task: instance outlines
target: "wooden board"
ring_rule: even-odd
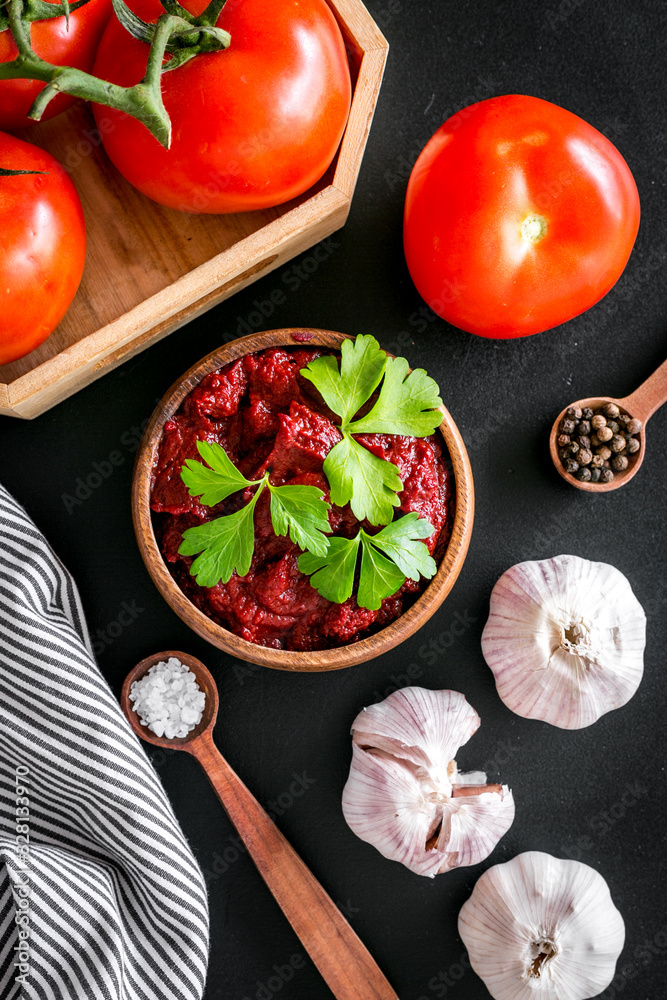
[[[349,120],[338,154],[324,177],[304,195],[276,208],[233,215],[190,215],[158,206],[129,185],[108,160],[89,109],[82,105],[24,134],[27,139],[49,150],[68,168],[82,199],[88,231],[87,261],[82,284],[64,320],[43,345],[22,360],[0,367],[0,414],[33,418],[261,276],[278,267],[341,227],[346,220],[377,99],[388,49],[387,43],[360,0],[328,0],[343,32],[352,72],[353,94]]]

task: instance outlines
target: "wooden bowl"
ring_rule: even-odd
[[[242,356],[276,346],[294,347],[315,346],[338,349],[347,335],[331,331],[302,328],[292,328],[262,332],[234,340],[203,358],[169,389],[151,416],[137,453],[132,486],[132,509],[135,532],[142,557],[154,582],[169,605],[195,632],[215,646],[241,659],[276,669],[299,671],[319,671],[343,668],[377,657],[407,639],[434,614],[452,588],[460,572],[468,549],[474,517],[474,494],[472,472],[464,442],[449,412],[442,406],[443,419],[440,429],[452,464],[455,482],[455,512],[450,540],[435,577],[410,608],[397,619],[377,633],[352,644],[324,650],[298,652],[266,648],[241,638],[213,621],[191,603],[170,574],[155,539],[150,506],[150,481],[165,422],[175,414],[186,397],[205,376]]]

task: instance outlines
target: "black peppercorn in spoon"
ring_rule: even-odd
[[[667,401],[667,359],[637,390],[628,396],[620,399],[608,397],[593,397],[579,400],[564,408],[555,421],[551,430],[549,443],[551,458],[560,475],[569,483],[582,490],[592,492],[606,492],[617,489],[630,481],[638,471],[643,461],[646,448],[646,424],[655,411]],[[600,481],[596,482],[579,480],[563,466],[559,453],[558,438],[562,421],[570,408],[598,410],[608,404],[615,404],[620,412],[641,421],[641,430],[639,434],[639,450],[629,456],[627,466],[624,470],[615,472],[614,478],[607,482]]]
[[[132,728],[139,737],[159,747],[182,750],[192,755],[199,761],[228,815],[244,842],[261,875],[337,1000],[398,1000],[395,992],[351,926],[245,785],[220,754],[212,738],[218,710],[218,693],[214,679],[203,663],[191,655],[176,651],[164,651],[142,660],[126,677],[120,697],[121,706]],[[206,700],[201,722],[184,738],[159,737],[142,724],[134,709],[130,696],[132,684],[144,676],[151,666],[174,656],[193,673]]]

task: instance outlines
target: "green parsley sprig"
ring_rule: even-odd
[[[331,502],[341,507],[349,502],[356,517],[384,527],[373,536],[360,528],[355,538],[327,537],[331,531],[327,517],[330,506],[320,488],[298,485],[272,486],[267,473],[260,481],[247,480],[219,444],[199,441],[196,446],[205,464],[189,458],[180,472],[190,494],[207,506],[215,506],[236,492],[255,487],[251,500],[236,512],[186,530],[178,553],[197,556],[189,570],[201,586],[210,587],[230,579],[234,571],[244,577],[250,569],[254,548],[254,511],[261,493],[269,489],[271,522],[277,535],[288,536],[303,552],[299,559],[299,570],[310,577],[312,586],[326,599],[341,604],[352,595],[358,573],[357,604],[376,611],[384,599],[396,593],[407,579],[431,578],[438,569],[424,541],[435,532],[429,520],[413,512],[392,521],[403,486],[397,466],[369,452],[353,435],[378,433],[423,437],[432,434],[441,422],[439,387],[421,368],[411,372],[405,358],[388,358],[373,336],[362,336],[342,342],[340,361],[331,355],[314,360],[300,372],[316,386],[330,409],[340,418],[341,441],[327,454],[323,468],[329,483]],[[378,389],[377,398],[366,415],[356,416]]]
[[[331,410],[339,416],[342,438],[327,455],[323,467],[330,486],[332,504],[343,506],[349,502],[356,517],[376,525],[388,524],[392,520],[394,508],[400,505],[398,495],[403,486],[397,466],[376,456],[354,438],[354,434],[378,433],[424,437],[433,433],[441,423],[442,413],[436,408],[442,405],[437,384],[420,368],[409,373],[408,362],[403,358],[388,358],[373,336],[364,335],[342,342],[340,364],[335,356],[318,357],[302,370],[301,374],[314,384]],[[355,416],[381,384],[378,397],[368,414],[355,420]]]
[[[193,459],[187,460],[181,471],[181,476],[191,496],[196,497],[206,506],[214,506],[236,492],[251,487],[257,487],[250,501],[238,511],[185,530],[179,552],[183,555],[198,555],[189,570],[200,586],[213,587],[219,582],[227,583],[235,570],[242,577],[249,572],[254,550],[254,509],[261,494],[267,488],[270,493],[270,511],[273,528],[277,535],[288,535],[296,545],[319,556],[327,554],[329,541],[325,534],[331,531],[327,515],[331,505],[324,500],[324,494],[318,487],[302,485],[273,486],[269,481],[268,473],[259,481],[250,481],[237,469],[219,444],[197,441],[197,449],[207,466]]]
[[[300,571],[311,577],[311,585],[327,600],[343,604],[353,592],[359,554],[361,549],[361,562],[357,600],[360,607],[376,610],[380,608],[382,600],[395,594],[408,578],[417,581],[420,577],[431,578],[436,572],[437,566],[423,540],[433,534],[434,528],[426,518],[420,518],[416,512],[411,512],[390,523],[374,536],[360,528],[356,538],[333,537],[329,539],[328,551],[323,555],[306,552],[300,556],[298,564]]]

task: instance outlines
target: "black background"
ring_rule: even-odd
[[[216,677],[222,699],[217,744],[265,806],[282,797],[278,825],[352,922],[403,1000],[481,1000],[488,995],[482,982],[465,966],[456,915],[483,869],[534,848],[583,861],[603,874],[626,921],[626,946],[606,999],[647,1000],[664,996],[667,937],[664,854],[665,667],[667,591],[664,513],[667,408],[650,422],[645,466],[629,486],[609,495],[587,495],[567,486],[550,466],[546,442],[552,418],[572,399],[595,394],[626,395],[664,360],[667,323],[667,215],[664,51],[667,9],[655,0],[525,0],[513,3],[369,0],[368,7],[393,46],[348,224],[328,245],[331,252],[295,291],[277,270],[33,422],[0,418],[1,480],[33,516],[78,581],[92,632],[101,648],[99,664],[116,691],[133,663],[159,649],[182,648],[204,659]],[[202,642],[177,619],[154,589],[138,554],[131,529],[129,489],[137,430],[172,381],[246,322],[275,288],[285,291],[285,301],[262,325],[267,327],[307,325],[373,335],[434,375],[468,445],[476,483],[477,512],[472,544],[460,578],[439,612],[411,640],[374,662],[329,674],[294,675],[243,665]],[[643,217],[636,246],[621,281],[597,307],[560,328],[525,340],[500,342],[472,337],[434,318],[417,326],[420,300],[408,276],[401,248],[402,207],[408,172],[421,147],[445,118],[473,100],[514,92],[533,94],[564,106],[605,132],[625,155],[639,186]],[[359,709],[408,682],[408,667],[414,683],[462,691],[482,717],[482,727],[458,757],[462,769],[487,767],[514,790],[518,814],[512,828],[485,864],[428,879],[413,874],[355,838],[342,819],[340,799],[350,760],[349,726]],[[516,717],[500,702],[479,648],[490,589],[512,563],[561,553],[610,562],[626,574],[649,616],[645,677],[631,704],[577,733]],[[209,880],[213,938],[206,1000],[327,999],[331,994],[308,959],[281,985],[280,970],[304,952],[246,855],[237,856],[230,824],[193,759],[155,752],[155,763],[190,843]],[[62,498],[117,450],[124,463],[73,510]],[[112,640],[107,634],[125,602],[134,607],[137,619]],[[310,787],[292,798],[288,787],[304,771]],[[421,650],[436,638],[442,649],[431,666]],[[469,624],[457,639],[449,631],[457,615]]]

